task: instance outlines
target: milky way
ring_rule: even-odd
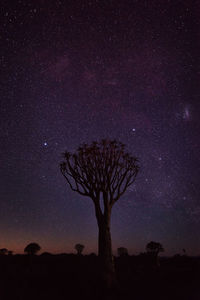
[[[0,214],[0,245],[16,252],[22,252],[27,243],[34,241],[38,242],[44,251],[57,252],[71,252],[76,242],[84,244],[86,252],[95,252],[97,243],[97,227],[92,200],[83,198],[70,190],[59,171],[59,163],[65,150],[75,151],[81,143],[107,138],[120,140],[126,144],[128,151],[139,158],[141,169],[135,183],[113,208],[112,223],[113,249],[122,246],[127,247],[130,253],[137,253],[143,251],[150,240],[161,242],[166,250],[166,254],[180,253],[184,247],[188,254],[195,255],[200,252],[199,151],[199,86],[197,78],[198,72],[199,35],[200,31],[199,17],[200,7],[197,1],[148,1],[144,0],[120,1],[103,0],[81,1],[44,1],[22,1],[4,1],[1,5],[1,34],[0,38],[1,56],[1,79],[0,83],[1,107],[0,129],[1,149],[0,185],[1,189]]]

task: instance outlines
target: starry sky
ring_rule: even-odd
[[[5,247],[17,253],[22,253],[25,246],[30,242],[38,242],[44,251],[55,253],[74,252],[74,244],[79,243],[85,244],[85,253],[97,252],[97,226],[92,201],[70,190],[60,172],[59,163],[65,150],[75,151],[82,142],[88,143],[104,138],[120,140],[127,145],[127,150],[139,158],[141,168],[135,183],[115,205],[112,212],[112,236],[114,254],[119,246],[127,247],[131,255],[142,252],[149,241],[154,240],[162,243],[165,250],[165,256],[181,252],[184,247],[189,255],[200,255],[199,149],[200,145],[199,131],[200,127],[199,114],[199,65],[197,61],[199,54],[200,23],[199,19],[200,9],[199,1],[181,0],[81,0],[23,0],[15,1],[2,0],[0,12],[0,117],[0,248]]]

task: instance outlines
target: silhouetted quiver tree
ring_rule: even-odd
[[[83,248],[84,250],[85,246],[81,244],[76,244],[74,248],[76,249],[78,255],[81,255],[83,251]]]
[[[147,253],[152,257],[156,266],[159,266],[158,255],[160,252],[164,252],[164,248],[163,248],[162,244],[161,244],[158,242],[150,241],[152,242],[149,242],[146,246]]]
[[[8,252],[7,248],[3,248],[1,249],[0,250],[0,255],[4,255],[8,254]]]
[[[36,243],[31,243],[29,244],[25,247],[24,252],[28,254],[29,255],[34,255],[41,250],[41,247]]]
[[[187,256],[187,253],[185,248],[183,248],[182,251],[184,256]]]
[[[81,195],[90,197],[94,203],[96,216],[99,230],[98,247],[98,253],[101,260],[104,272],[106,277],[111,277],[114,272],[114,268],[112,252],[110,228],[111,210],[113,206],[124,193],[130,185],[134,182],[139,169],[136,158],[125,152],[125,145],[117,141],[103,140],[99,142],[94,142],[90,145],[85,144],[78,148],[77,152],[73,154],[66,152],[64,154],[65,161],[60,164],[61,171],[67,182],[72,190],[77,192]],[[100,201],[102,201],[103,210],[101,207]]]

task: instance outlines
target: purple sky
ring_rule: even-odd
[[[165,254],[181,253],[183,248],[191,255],[200,254],[199,152],[200,147],[199,128],[199,73],[198,66],[200,24],[199,20],[200,6],[198,1],[181,1],[165,0],[152,1],[138,0],[126,1],[99,0],[84,1],[44,0],[36,1],[24,0],[16,1],[2,1],[0,16],[1,33],[0,38],[0,62],[1,68],[0,93],[1,99],[0,120],[1,124],[0,131],[1,146],[0,151],[0,188],[1,192],[0,209],[0,247],[4,247],[21,253],[28,242],[38,242],[44,251],[57,252],[72,252],[76,243],[84,244],[86,253],[95,252],[97,248],[97,227],[92,200],[83,198],[70,190],[59,171],[59,163],[65,150],[75,151],[81,143],[105,138],[116,139],[126,143],[128,151],[140,159],[141,169],[135,183],[113,208],[112,219],[112,232],[114,253],[119,246],[127,247],[130,253],[138,253],[145,250],[146,244],[152,240],[161,242],[166,250]]]

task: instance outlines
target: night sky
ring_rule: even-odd
[[[55,253],[68,252],[75,252],[74,245],[79,242],[85,245],[85,253],[97,252],[97,225],[92,200],[71,191],[60,172],[59,166],[64,150],[75,151],[81,143],[107,138],[120,140],[126,144],[128,152],[139,158],[141,168],[135,183],[115,205],[112,212],[112,236],[114,254],[119,246],[127,247],[131,255],[145,251],[146,244],[152,240],[162,243],[165,250],[165,255],[181,254],[183,247],[189,255],[200,255],[199,150],[200,146],[199,69],[198,59],[199,53],[200,23],[199,19],[200,9],[199,1],[171,0],[99,0],[83,1],[31,0],[12,1],[2,0],[0,11],[0,125],[0,249],[5,247],[18,253],[22,253],[25,246],[30,242],[38,242],[44,251]]]

